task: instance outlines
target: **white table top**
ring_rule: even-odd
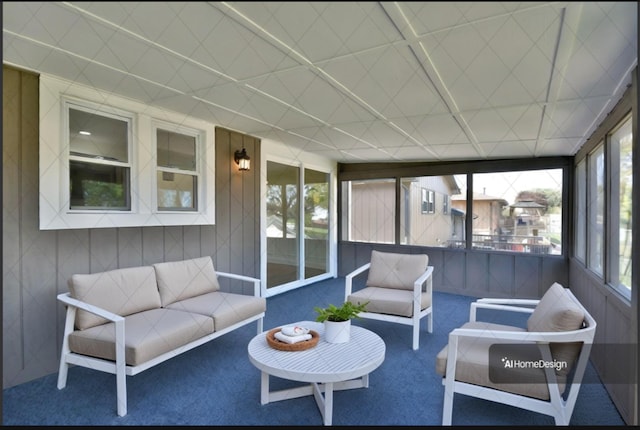
[[[336,344],[325,342],[324,337],[324,324],[310,321],[302,321],[285,325],[295,325],[311,329],[319,333],[320,339],[315,347],[301,351],[285,351],[277,350],[269,346],[266,340],[266,331],[256,336],[249,342],[248,347],[249,358],[252,364],[262,371],[274,376],[297,381],[322,383],[344,381],[360,377],[369,373],[378,367],[384,361],[386,348],[383,340],[376,334],[364,328],[351,325],[350,342]]]

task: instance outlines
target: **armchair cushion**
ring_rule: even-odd
[[[208,293],[218,291],[220,288],[212,260],[210,256],[207,256],[188,260],[153,264],[156,274],[158,287],[163,308],[175,302]]]
[[[359,304],[368,302],[366,309],[367,312],[397,315],[408,317],[413,316],[413,291],[400,291],[396,289],[373,287],[366,287],[349,295],[348,300],[355,304]],[[431,294],[424,292],[421,295],[421,310],[431,306]]]
[[[584,313],[580,307],[567,295],[564,288],[558,283],[554,283],[547,291],[540,300],[527,322],[527,330],[533,332],[547,332],[570,331],[581,328],[584,320]],[[550,350],[554,360],[568,362],[568,367],[556,373],[560,374],[566,374],[569,370],[579,354],[581,345],[580,343],[551,343]]]
[[[72,297],[124,317],[131,314],[155,308],[159,308],[161,304],[156,282],[155,272],[151,266],[118,269],[94,274],[75,274],[68,281],[69,290]],[[101,317],[83,310],[78,309],[75,324],[79,330],[83,330],[110,322]]]
[[[510,343],[507,341],[488,338],[461,337],[458,342],[458,354],[456,362],[455,380],[485,387],[489,387],[516,394],[546,400],[550,399],[548,385],[534,381],[545,381],[543,368],[531,368],[519,370],[521,382],[500,383],[492,381],[490,377],[489,349],[492,344],[498,344]],[[509,331],[526,332],[524,328],[492,323],[474,321],[465,323],[461,328],[500,331]],[[446,373],[448,350],[448,344],[436,355],[436,372],[444,377]],[[559,378],[559,389],[562,394],[564,390],[564,379]]]
[[[413,290],[413,284],[425,271],[428,265],[428,256],[424,254],[407,254],[387,253],[373,250],[371,257],[371,263],[366,286],[373,287]]]

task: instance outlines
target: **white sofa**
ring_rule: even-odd
[[[257,333],[262,332],[267,300],[260,296],[260,280],[245,276],[215,271],[211,257],[203,257],[188,260],[160,263],[154,265],[119,269],[99,273],[74,275],[68,280],[69,292],[58,295],[58,300],[65,304],[67,309],[58,380],[58,389],[65,388],[69,365],[82,366],[116,375],[118,416],[125,416],[127,411],[126,376],[133,376],[153,366],[257,320]],[[218,276],[253,283],[253,295],[220,291]]]

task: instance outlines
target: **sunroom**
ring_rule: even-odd
[[[269,321],[286,321],[286,311],[268,304],[299,294],[309,311],[323,299],[323,288],[344,284],[344,276],[370,260],[372,251],[429,255],[434,291],[447,297],[539,299],[555,281],[570,289],[599,324],[590,363],[622,421],[637,425],[637,347],[638,237],[638,167],[637,2],[396,2],[166,2],[3,2],[3,390],[9,390],[57,373],[65,309],[56,299],[73,275],[211,255],[216,269],[259,278]],[[412,424],[439,425],[442,411],[437,408],[434,421]],[[430,335],[423,328],[420,347],[430,344]],[[441,386],[429,394],[442,398]],[[234,424],[212,420],[203,424]]]

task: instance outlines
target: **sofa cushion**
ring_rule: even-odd
[[[347,300],[357,305],[363,303],[369,302],[366,307],[367,312],[387,314],[409,317],[413,315],[413,291],[400,291],[396,289],[373,287],[366,287],[349,295]],[[431,306],[431,295],[424,291],[421,295],[421,310]]]
[[[565,289],[558,283],[554,283],[545,293],[529,318],[527,322],[527,327],[528,331],[537,332],[547,332],[570,331],[581,328],[584,320],[584,313],[581,308],[570,296],[566,294]],[[557,373],[566,374],[570,369],[580,352],[581,343],[554,343],[550,344],[550,348],[551,354],[554,360],[565,362],[568,364],[567,368]]]
[[[491,344],[506,344],[511,342],[502,340],[496,340],[492,338],[458,337],[458,350],[456,364],[455,380],[481,386],[495,388],[499,390],[544,400],[549,400],[549,392],[548,387],[545,383],[544,368],[531,368],[519,370],[519,381],[506,383],[495,382],[490,378],[489,360],[489,352]],[[466,323],[460,328],[471,329],[525,332],[524,328],[492,323],[475,321]],[[446,373],[446,368],[448,356],[448,344],[436,355],[436,372],[444,377]],[[563,393],[565,385],[565,379],[559,376],[559,391]],[[522,342],[512,342],[518,345]]]
[[[218,291],[220,288],[212,260],[210,256],[180,261],[159,263],[153,265],[156,275],[162,306],[165,307],[175,302],[197,296],[203,294]]]
[[[407,254],[387,253],[373,250],[371,257],[371,263],[366,284],[369,287],[391,288],[412,290],[414,282],[424,273],[428,265],[428,256],[424,254]]]
[[[203,315],[158,308],[138,313],[125,317],[125,355],[127,365],[134,366],[145,362],[162,354],[173,350],[190,342],[210,334],[214,331],[212,319]],[[85,330],[72,332],[69,337],[69,346],[72,352],[76,353],[115,361],[115,323],[108,323]]]
[[[91,274],[75,274],[68,281],[69,290],[72,297],[87,303],[104,309],[121,316],[126,316],[138,312],[160,307],[161,303],[154,270],[151,266],[126,268]],[[76,328],[83,330],[109,322],[103,318],[79,309],[76,315]]]
[[[217,291],[172,303],[166,308],[204,315],[213,318],[215,331],[219,331],[246,319],[260,314],[266,311],[266,302],[265,298],[239,294]]]

